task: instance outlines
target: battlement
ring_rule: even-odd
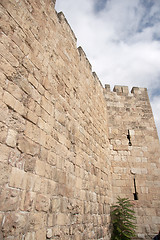
[[[132,88],[130,93],[128,86],[115,85],[113,89],[113,92],[117,93],[119,95],[126,95],[131,94],[129,95],[134,94],[134,95],[138,94],[140,95],[142,94],[146,94],[147,92],[147,88],[135,87]],[[105,84],[104,92],[106,93],[111,92],[112,92],[110,88],[110,85],[109,84]]]
[[[160,220],[158,215],[159,193],[159,164],[160,148],[150,104],[147,98],[147,89],[135,87],[130,92],[127,86],[115,86],[112,91],[109,84],[103,87],[96,73],[92,71],[92,67],[82,47],[77,47],[77,39],[63,13],[57,13],[54,8],[55,0],[4,1],[0,5],[2,11],[1,42],[0,119],[0,185],[1,191],[0,214],[0,239],[36,239],[40,240],[53,239],[105,239],[110,240],[110,206],[115,202],[118,195],[133,200],[133,172],[134,174],[139,198],[138,205],[135,205],[139,231],[145,234],[144,225],[153,233],[157,231]]]
[[[77,42],[77,39],[70,25],[65,17],[64,13],[62,12],[58,12],[60,13],[57,13],[58,18],[60,23],[64,25],[66,29],[70,34],[70,35],[75,43],[76,46]]]
[[[79,46],[78,49],[78,51],[80,58],[81,61],[84,61],[89,70],[92,72],[92,66],[89,61],[86,55],[86,54],[81,46]]]
[[[80,61],[83,62],[86,67],[90,72],[92,75],[92,66],[87,57],[85,52],[81,46],[80,45],[77,49],[77,39],[72,29],[65,16],[63,12],[59,12],[58,14],[57,12],[58,19],[60,24],[62,24],[64,29],[68,32],[69,32],[68,40],[70,36],[71,40],[72,39],[75,46],[78,51],[78,54],[80,58]]]

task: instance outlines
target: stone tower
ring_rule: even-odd
[[[56,13],[54,6],[56,1],[46,0],[0,0],[1,18],[0,53],[1,64],[0,81],[0,216],[0,239],[11,240],[19,240],[72,239],[77,240],[110,239],[110,207],[116,200],[116,196],[127,197],[133,201],[136,211],[138,227],[137,234],[139,238],[146,238],[153,235],[159,230],[160,218],[160,181],[158,177],[160,165],[160,147],[152,112],[148,98],[146,89],[134,88],[130,94],[127,87],[115,86],[113,93],[107,85],[103,88],[96,74],[92,72],[92,68],[82,48],[76,46],[76,38],[63,13]],[[138,200],[134,200],[135,184]]]
[[[108,116],[109,138],[111,146],[112,183],[113,199],[115,200],[118,195],[122,197],[127,197],[132,200],[135,206],[135,210],[137,215],[137,231],[142,238],[146,239],[145,233],[149,235],[157,225],[157,233],[160,223],[160,211],[159,213],[160,195],[159,191],[160,183],[159,178],[160,150],[159,141],[148,96],[147,89],[134,87],[130,94],[127,86],[115,86],[112,93],[110,90],[110,86],[106,84],[104,91],[106,101]]]

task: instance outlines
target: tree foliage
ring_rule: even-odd
[[[128,198],[122,198],[118,197],[117,200],[117,204],[111,207],[111,216],[113,229],[112,234],[111,240],[129,240],[133,237],[135,236],[135,231],[136,227],[135,222],[136,217],[134,215],[135,213],[133,209],[133,205],[131,203]]]

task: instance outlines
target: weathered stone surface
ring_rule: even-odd
[[[108,85],[103,89],[96,74],[92,72],[91,66],[81,46],[77,49],[75,36],[63,13],[57,14],[54,9],[55,1],[50,0],[42,1],[38,0],[12,1],[1,0],[1,26],[2,30],[0,42],[1,55],[0,94],[0,239],[14,240],[77,239],[75,240],[90,239],[110,239],[110,205],[116,201],[117,195],[130,198],[133,202],[137,217],[137,233],[152,236],[158,231],[159,223],[159,205],[160,193],[159,166],[160,150],[158,138],[146,89],[134,87],[131,94],[126,86],[115,86],[113,93]],[[139,201],[133,200],[135,176]]]
[[[17,132],[15,130],[11,129],[9,129],[8,132],[6,142],[7,145],[11,147],[15,147],[16,146],[17,138]]]
[[[4,221],[2,226],[2,230],[4,238],[6,238],[8,236],[15,236],[15,237],[21,234],[24,234],[27,228],[27,215],[22,213],[7,213]]]
[[[38,194],[36,197],[36,209],[37,211],[41,211],[48,212],[50,205],[50,201],[48,197],[49,196],[41,195],[43,194]]]
[[[47,239],[53,238],[52,237],[53,233],[52,235],[52,229],[47,229],[47,235],[46,233]]]
[[[21,204],[20,209],[23,211],[29,211],[29,212],[33,210],[34,210],[36,199],[36,193],[30,191],[30,192],[23,191],[21,198],[22,200],[21,199]]]
[[[9,179],[9,175],[11,171],[11,167],[10,167],[5,163],[0,162],[0,181],[1,185],[7,184],[9,180],[7,179]]]
[[[9,189],[9,188],[4,190],[4,189],[1,188],[0,191],[1,200],[0,203],[0,211],[13,211],[17,210],[17,209],[19,205],[19,203],[20,191],[16,189]]]
[[[25,161],[24,166],[24,171],[29,172],[35,172],[36,164],[36,162],[37,158],[35,157],[33,157],[29,155],[23,154],[25,155],[22,155],[23,160]]]

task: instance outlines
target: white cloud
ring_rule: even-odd
[[[102,4],[105,7],[99,11],[96,8],[97,4],[100,0],[57,0],[56,7],[57,11],[63,11],[73,30],[78,40],[78,45],[81,45],[85,51],[89,60],[92,65],[93,69],[97,74],[103,85],[104,84],[110,84],[112,88],[115,85],[126,85],[130,87],[136,86],[148,88],[157,128],[160,124],[159,124],[160,98],[158,95],[153,98],[154,89],[159,89],[159,96],[160,94],[160,38],[159,34],[160,24],[160,1],[142,0],[136,0],[132,1],[124,0],[107,0],[106,4]],[[101,0],[101,4],[105,2],[105,0]],[[158,128],[159,136],[160,134],[160,129]]]

